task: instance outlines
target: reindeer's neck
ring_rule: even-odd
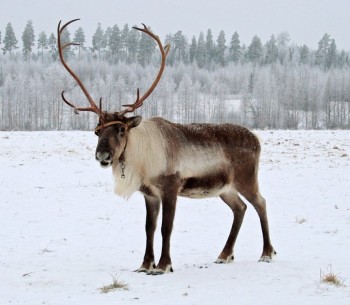
[[[122,174],[122,171],[120,162],[113,163],[113,173],[116,181],[115,192],[122,197],[130,197],[134,192],[138,191],[143,184],[148,183],[145,179],[151,179],[158,176],[158,175],[165,170],[167,164],[164,140],[160,130],[157,126],[157,123],[149,120],[146,120],[137,127],[132,129],[129,134],[126,148],[124,154],[124,172],[125,178],[121,178]]]

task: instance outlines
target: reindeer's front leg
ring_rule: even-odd
[[[160,205],[160,200],[156,197],[145,196],[146,210],[146,223],[145,227],[146,233],[146,248],[143,262],[140,268],[135,271],[139,272],[143,272],[150,273],[154,270],[155,267],[154,248],[153,250],[154,240],[154,235],[156,228],[157,222],[157,218],[159,213]]]
[[[180,180],[177,175],[168,176],[163,178],[164,186],[165,186],[162,193],[162,225],[161,229],[162,237],[162,251],[160,259],[158,264],[156,268],[152,273],[154,275],[165,274],[163,273],[173,272],[170,253],[170,242],[174,219],[175,215],[177,196],[180,185]]]

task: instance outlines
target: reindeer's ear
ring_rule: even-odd
[[[130,129],[136,127],[141,123],[142,119],[142,117],[140,116],[134,116],[136,117],[132,117],[128,118],[126,123],[128,127],[128,129]]]

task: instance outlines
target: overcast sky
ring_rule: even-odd
[[[326,31],[335,39],[338,49],[344,49],[350,52],[350,0],[193,0],[59,0],[0,0],[0,29],[3,38],[7,23],[11,22],[18,40],[21,44],[21,36],[27,21],[32,19],[37,40],[40,31],[45,31],[47,35],[56,32],[57,23],[61,18],[64,22],[74,18],[81,18],[82,20],[71,28],[71,34],[80,26],[84,29],[88,45],[91,45],[91,37],[100,21],[104,29],[115,24],[122,28],[126,22],[130,26],[144,23],[150,26],[163,40],[168,32],[173,34],[180,30],[190,40],[194,34],[198,38],[200,30],[206,34],[208,28],[212,29],[215,40],[220,30],[225,30],[227,45],[234,31],[238,32],[242,43],[250,44],[253,35],[258,35],[264,44],[271,35],[286,31],[290,34],[291,40],[299,45],[306,44],[313,49],[317,48],[318,42]]]

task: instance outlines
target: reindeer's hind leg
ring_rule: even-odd
[[[272,256],[276,254],[276,252],[273,247],[271,243],[269,232],[269,227],[267,214],[266,207],[266,202],[257,189],[259,189],[255,187],[256,191],[242,194],[254,207],[256,210],[260,219],[261,226],[262,230],[263,240],[263,249],[261,257],[259,261],[266,262],[271,262]]]
[[[245,213],[247,206],[240,198],[236,191],[231,192],[223,194],[219,197],[231,208],[234,217],[233,222],[229,236],[225,245],[221,253],[215,263],[227,263],[233,261],[234,257],[233,252],[234,245],[238,235]]]

